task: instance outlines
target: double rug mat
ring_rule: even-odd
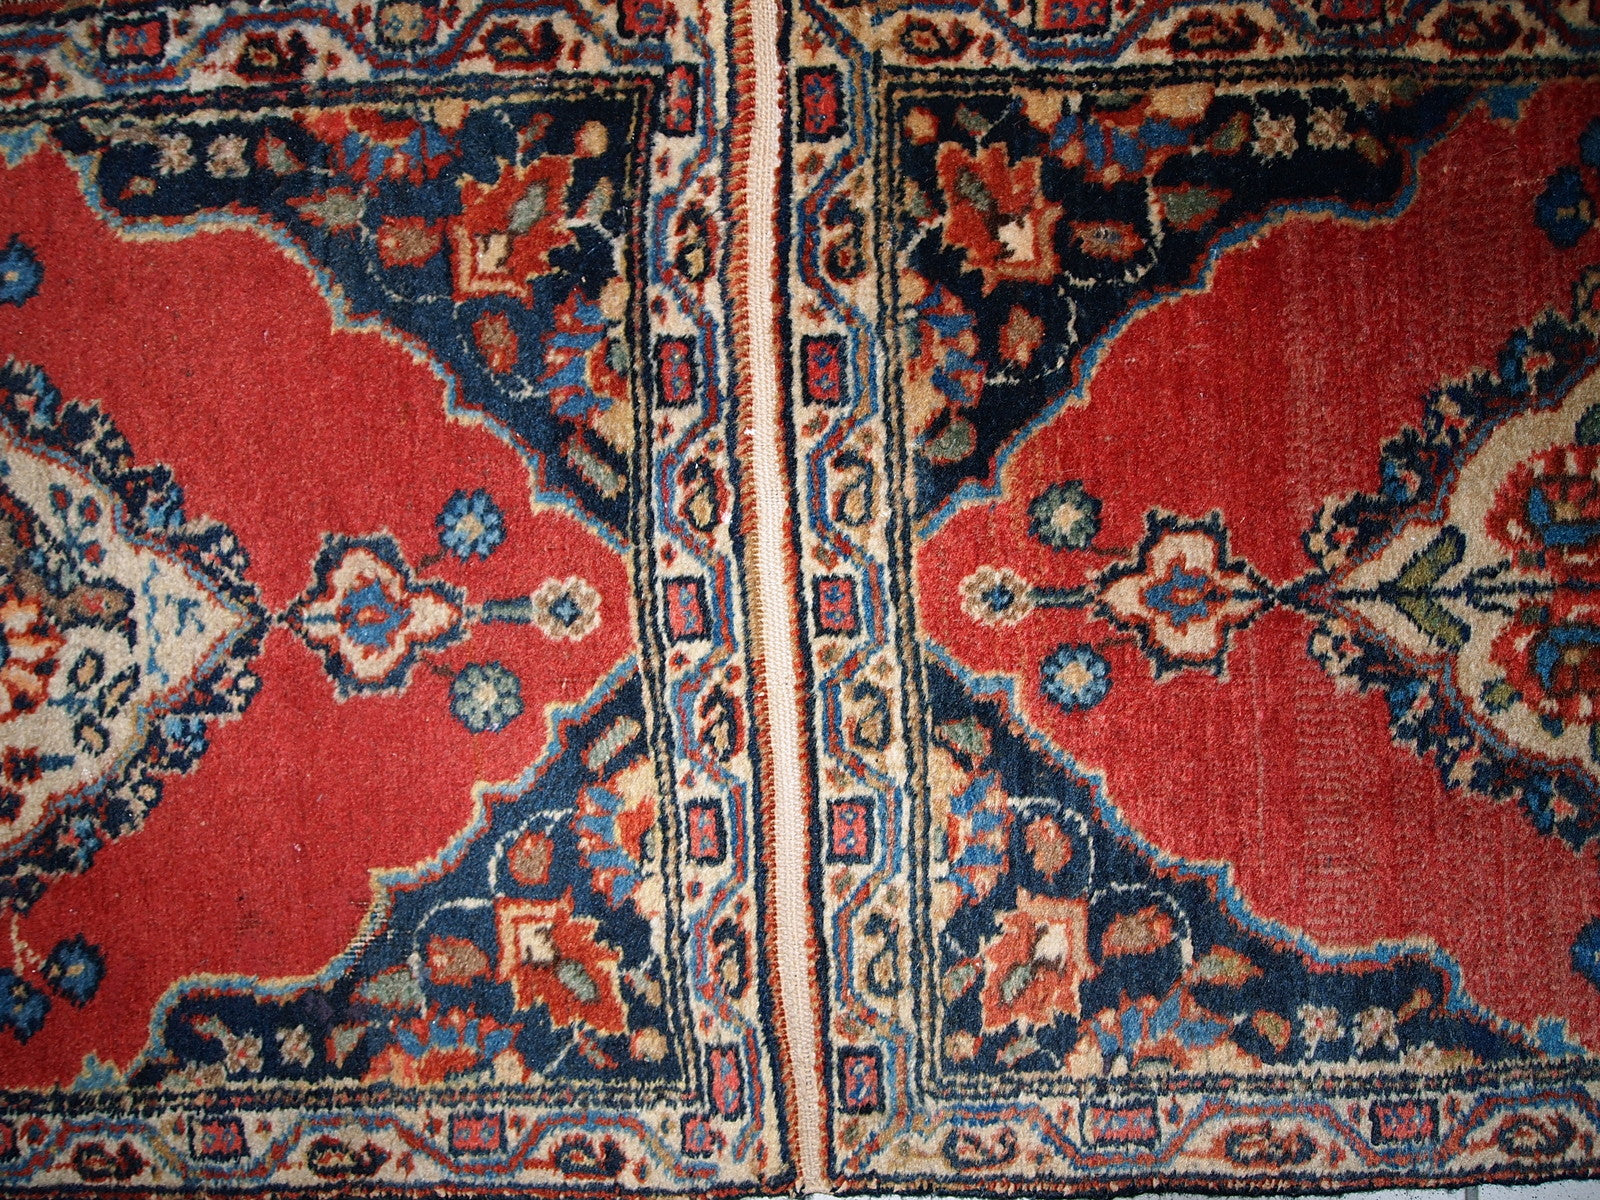
[[[1318,1189],[1600,1174],[1600,4],[1595,0],[375,0],[225,0],[186,7],[13,0],[0,9],[0,976],[0,1190],[19,1195],[696,1195]]]

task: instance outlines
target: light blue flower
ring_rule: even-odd
[[[1044,695],[1068,712],[1086,711],[1100,702],[1108,694],[1111,684],[1110,666],[1092,647],[1085,645],[1062,645],[1042,663],[1041,689]]]
[[[451,686],[451,712],[472,733],[499,732],[523,712],[520,681],[516,675],[497,662],[485,664],[468,664],[456,677]]]
[[[20,1042],[26,1042],[41,1028],[50,1007],[49,999],[42,992],[10,969],[0,970],[0,1028],[10,1028]]]
[[[1535,215],[1538,223],[1553,244],[1560,249],[1572,249],[1594,224],[1594,207],[1578,170],[1569,166],[1560,169],[1551,175],[1544,190],[1535,200]]]
[[[43,964],[42,973],[47,984],[59,995],[78,1006],[88,1003],[96,993],[104,974],[104,957],[99,947],[88,942],[81,934],[58,943]]]
[[[486,490],[478,489],[469,494],[459,490],[454,493],[436,519],[441,545],[464,562],[473,557],[485,559],[504,541],[505,533],[503,514]]]
[[[36,293],[43,279],[43,267],[31,249],[14,235],[0,258],[0,303],[8,303],[20,306]]]
[[[1100,528],[1101,502],[1085,490],[1080,480],[1070,480],[1065,483],[1053,485],[1035,499],[1029,507],[1029,534],[1057,550],[1083,549],[1092,543]]]

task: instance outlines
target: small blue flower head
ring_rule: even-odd
[[[36,293],[43,279],[43,266],[30,248],[14,234],[4,252],[0,256],[0,303],[9,303],[20,306]]]
[[[26,1042],[41,1028],[50,1006],[49,1001],[42,991],[28,983],[12,970],[4,969],[0,971],[0,1028],[10,1028],[20,1042]]]
[[[96,993],[104,974],[104,956],[99,947],[89,942],[80,934],[58,943],[43,964],[42,973],[46,982],[54,992],[75,1005],[81,1006],[88,1003]]]
[[[1089,710],[1105,698],[1111,687],[1110,667],[1104,658],[1089,645],[1063,645],[1043,661],[1041,672],[1041,689],[1044,695],[1069,713]]]
[[[1084,490],[1081,480],[1071,480],[1064,483],[1053,485],[1035,499],[1030,506],[1029,534],[1055,549],[1064,550],[1081,549],[1091,544],[1100,529],[1101,501]]]
[[[451,712],[472,733],[499,732],[523,712],[520,681],[517,676],[498,662],[484,664],[469,664],[456,676],[451,687]]]
[[[486,490],[478,489],[469,494],[460,490],[454,493],[436,519],[441,546],[461,560],[466,561],[474,557],[485,559],[504,541],[505,533],[503,514]]]
[[[1549,177],[1545,188],[1535,201],[1536,220],[1554,246],[1561,249],[1573,249],[1594,223],[1593,202],[1584,187],[1582,176],[1576,168],[1568,166],[1558,170]]]

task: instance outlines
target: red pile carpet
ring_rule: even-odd
[[[0,8],[0,918],[0,1191],[21,1196],[621,1196],[1322,1191],[1600,1176],[1600,6],[1589,0],[236,0],[186,6],[17,0]]]

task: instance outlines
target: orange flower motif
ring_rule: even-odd
[[[428,973],[433,982],[460,987],[469,987],[475,979],[488,973],[490,965],[488,956],[470,939],[436,935],[430,939],[427,950]]]
[[[655,826],[657,815],[656,799],[649,787],[649,770],[637,768],[610,781],[581,789],[575,823],[581,863],[590,871],[592,887],[613,907],[619,906],[642,887],[649,851],[646,839]]]
[[[462,213],[448,224],[457,299],[497,294],[513,295],[527,304],[532,301],[531,279],[551,271],[550,253],[577,241],[567,224],[566,195],[572,172],[570,158],[548,154],[524,166],[507,166],[492,185],[467,178],[461,185]]]
[[[1095,973],[1088,946],[1088,903],[1085,899],[1039,896],[1023,891],[1018,894],[1018,909],[1003,916],[1001,935],[985,949],[986,977],[981,997],[984,1032],[995,1032],[1017,1021],[1023,1029],[1049,1026],[1061,1015],[1080,1016],[1079,986]]]
[[[438,126],[408,117],[398,117],[383,109],[366,107],[348,107],[299,116],[299,123],[329,147],[337,167],[360,181],[403,180],[417,186],[438,176],[453,154],[451,139]]]
[[[1121,914],[1115,917],[1106,928],[1101,938],[1102,958],[1124,955],[1139,955],[1152,953],[1172,943],[1175,937],[1174,924],[1171,915],[1153,904],[1131,914]]]
[[[491,1064],[514,1072],[522,1069],[521,1059],[513,1044],[520,1027],[501,1025],[489,1015],[479,1016],[472,1008],[426,1011],[423,1016],[397,1023],[393,1028],[394,1040],[375,1057],[366,1075],[366,1082],[389,1081],[404,1087],[419,1087],[440,1083],[466,1072],[480,1070]]]
[[[515,1009],[524,1011],[542,1003],[554,1027],[582,1023],[601,1033],[623,1033],[628,1025],[616,978],[620,953],[596,939],[599,923],[591,918],[575,916],[570,888],[560,899],[540,901],[515,898],[499,899],[495,908],[499,952],[498,979],[511,984]]]
[[[617,370],[620,328],[605,316],[601,305],[588,302],[577,288],[554,310],[553,328],[544,340],[540,383],[545,387],[554,410],[563,418],[592,420],[618,406],[629,402],[629,380]]]
[[[38,599],[23,594],[14,586],[0,593],[0,672],[0,722],[8,721],[34,709],[46,698],[49,682],[57,666],[56,654],[65,644],[65,639],[49,622]]]
[[[948,143],[941,147],[936,165],[947,206],[944,243],[963,250],[968,268],[982,271],[986,296],[1003,281],[1049,283],[1061,270],[1054,242],[1055,228],[1063,213],[1062,206],[1047,202],[1041,190],[1039,161],[1030,158],[1012,165],[1005,145],[989,145],[974,155],[958,144]]]

